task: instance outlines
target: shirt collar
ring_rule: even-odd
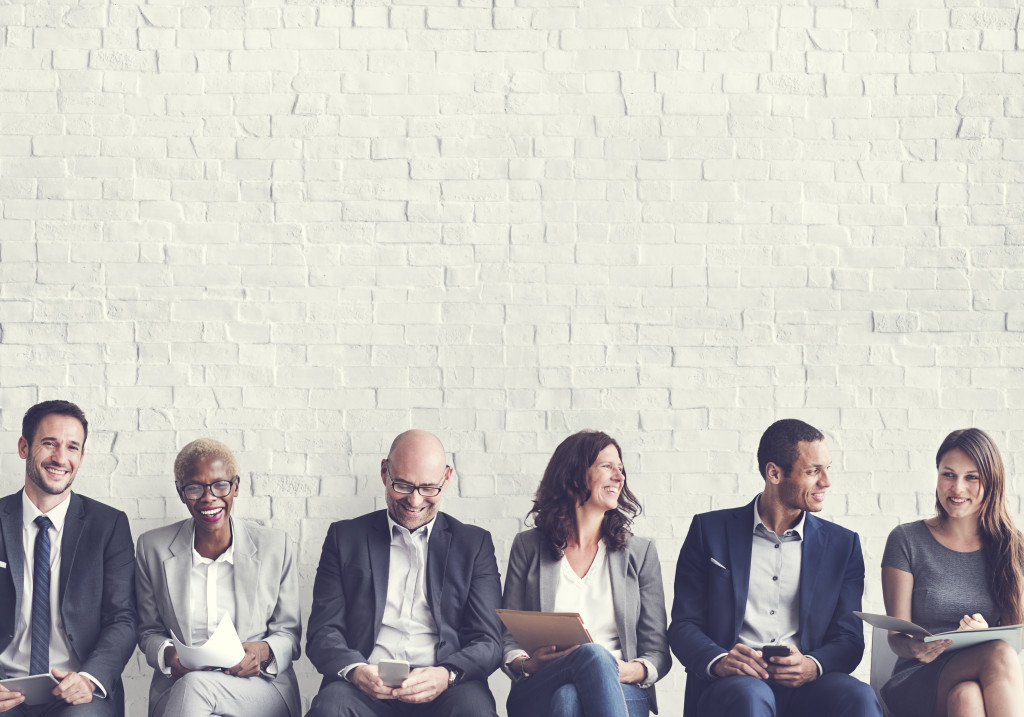
[[[758,526],[762,526],[766,532],[771,533],[773,532],[764,524],[760,517],[759,510],[759,503],[762,494],[758,494],[755,500],[754,506],[753,527],[753,532],[757,532]],[[806,511],[802,511],[798,522],[791,528],[783,532],[782,535],[795,535],[802,539],[803,535],[805,519],[806,519]]]
[[[33,524],[36,518],[41,515],[46,515],[51,521],[58,533],[62,531],[70,504],[70,490],[66,499],[53,508],[47,513],[42,513],[35,505],[28,496],[26,491],[22,490],[22,499],[23,524],[26,529]]]
[[[217,563],[227,563],[233,565],[234,545],[234,540],[223,553],[214,559],[205,558],[198,553],[195,548],[195,534],[193,525],[192,535],[189,543],[191,547],[192,559],[193,565]]]
[[[425,529],[425,540],[429,542],[436,519],[436,515],[431,521],[412,532],[403,526],[394,521],[389,512],[386,512],[387,519],[389,528],[388,532],[390,536],[394,536],[395,527],[409,536],[414,537],[419,534],[421,530]]]

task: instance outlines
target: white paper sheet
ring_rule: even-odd
[[[189,646],[184,644],[171,632],[171,637],[179,659],[182,665],[189,669],[201,669],[209,667],[220,668],[230,668],[238,664],[245,657],[245,651],[234,627],[226,612],[215,631],[203,645],[197,646]]]

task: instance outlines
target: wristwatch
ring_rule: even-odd
[[[447,688],[450,688],[457,684],[461,676],[461,672],[449,665],[442,665],[447,669],[449,673],[449,677],[447,685]]]

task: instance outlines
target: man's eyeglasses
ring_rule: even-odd
[[[196,501],[202,498],[208,489],[213,497],[221,498],[226,496],[231,492],[232,488],[239,479],[237,475],[231,480],[223,480],[217,481],[211,484],[191,483],[184,486],[178,485],[177,489],[187,500]]]
[[[387,475],[391,486],[397,493],[408,495],[417,492],[424,497],[435,497],[439,495],[448,477],[448,473],[450,466],[445,465],[445,472],[440,483],[436,485],[415,485],[405,482],[396,482],[390,472],[390,463],[387,459],[385,463]]]

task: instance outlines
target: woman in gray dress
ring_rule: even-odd
[[[889,536],[882,562],[882,587],[887,614],[912,621],[932,632],[978,629],[997,624],[1010,625],[1024,622],[1024,540],[1009,516],[1004,495],[1004,469],[1000,453],[989,435],[974,427],[949,433],[937,452],[936,517],[896,527]],[[1024,688],[1017,652],[1006,642],[997,640],[950,652],[951,640],[929,641],[892,631],[888,642],[899,658],[890,681],[881,690],[888,710],[899,717],[1024,717]]]

